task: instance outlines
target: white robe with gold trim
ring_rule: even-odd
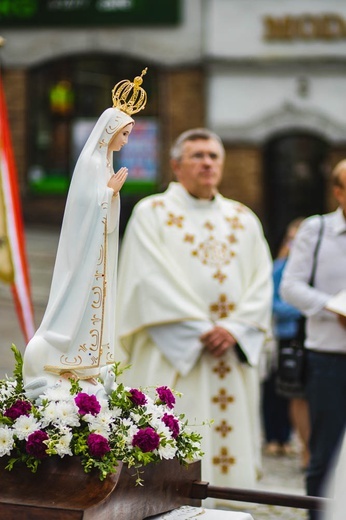
[[[118,280],[118,329],[120,344],[132,366],[124,375],[127,384],[134,386],[168,385],[185,394],[177,403],[177,411],[185,413],[190,423],[199,425],[204,421],[215,420],[212,425],[199,428],[203,436],[203,447],[205,454],[202,464],[202,478],[216,485],[240,487],[254,487],[259,463],[260,444],[258,362],[263,341],[270,324],[272,291],[270,255],[257,217],[242,204],[226,199],[218,194],[213,201],[198,200],[190,196],[180,184],[172,183],[165,193],[146,198],[137,205],[129,222],[121,250]],[[205,351],[198,338],[204,332],[211,329],[216,324],[230,331],[236,339],[245,360],[241,361],[233,349],[221,358],[215,358]]]
[[[71,372],[83,380],[100,376],[102,368],[114,363],[115,333],[114,329],[118,244],[118,229],[120,205],[119,197],[113,197],[114,191],[107,185],[114,170],[107,166],[107,154],[109,142],[128,124],[134,122],[131,117],[115,108],[108,108],[101,114],[84,146],[76,164],[68,193],[48,303],[39,328],[26,347],[24,355],[23,376],[26,388],[43,392],[46,386],[53,386],[62,374]],[[88,383],[91,394],[97,387]]]

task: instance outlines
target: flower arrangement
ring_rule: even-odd
[[[16,361],[13,377],[0,380],[0,457],[6,457],[6,469],[10,470],[18,463],[24,463],[34,474],[45,458],[78,456],[85,472],[89,472],[94,468],[98,469],[100,481],[108,475],[115,472],[119,460],[136,470],[136,484],[143,484],[140,474],[140,468],[152,462],[156,463],[163,459],[176,458],[183,464],[199,459],[203,455],[200,445],[201,436],[190,430],[184,415],[174,414],[175,393],[166,386],[156,388],[153,397],[139,389],[126,387],[116,379],[122,372],[116,363],[113,368],[116,378],[115,388],[107,398],[99,398],[81,391],[78,381],[70,379],[70,388],[61,386],[47,389],[43,395],[35,401],[30,401],[24,391],[22,375],[22,356],[13,344],[12,347]]]

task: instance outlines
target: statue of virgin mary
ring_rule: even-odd
[[[108,368],[114,363],[115,321],[115,304],[118,250],[120,199],[118,193],[127,176],[127,168],[121,168],[115,175],[112,166],[113,151],[118,151],[126,142],[134,124],[131,115],[145,107],[146,95],[140,85],[143,79],[140,75],[131,83],[125,79],[113,88],[113,107],[105,110],[98,119],[76,163],[68,193],[48,302],[41,324],[24,351],[23,376],[27,396],[34,399],[44,392],[46,388],[67,381],[71,377],[79,380],[84,391],[95,394],[104,388],[96,378],[107,380]]]

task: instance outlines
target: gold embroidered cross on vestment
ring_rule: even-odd
[[[227,297],[225,294],[221,294],[219,298],[218,302],[214,303],[211,304],[209,308],[210,308],[210,312],[214,315],[219,319],[228,317],[231,312],[235,310],[235,304],[232,302],[228,301]]]
[[[178,228],[182,228],[183,226],[184,216],[179,216],[175,215],[171,212],[169,212],[168,215],[168,219],[166,223],[169,226],[177,226]]]
[[[165,204],[163,200],[159,199],[160,200],[155,200],[152,202],[152,206],[153,208],[158,207],[165,207]]]
[[[215,427],[215,429],[223,438],[227,436],[232,430],[233,428],[228,424],[226,420],[222,420],[219,425]]]
[[[226,221],[230,224],[231,228],[235,230],[238,229],[244,229],[244,227],[241,221],[238,216],[234,216],[236,217],[226,217]]]
[[[221,447],[220,451],[220,455],[218,456],[213,457],[213,464],[216,465],[220,466],[220,469],[223,474],[227,474],[229,472],[230,466],[234,465],[236,461],[236,460],[233,456],[229,455],[227,447]]]
[[[218,375],[220,379],[224,379],[229,372],[231,372],[231,366],[224,361],[222,360],[220,360],[218,364],[218,365],[213,368],[213,372],[217,374]]]
[[[229,404],[233,403],[234,401],[234,397],[230,395],[227,395],[227,393],[226,389],[222,388],[221,388],[218,395],[213,397],[212,400],[213,403],[219,405],[221,410],[226,410]]]

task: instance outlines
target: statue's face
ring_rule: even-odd
[[[112,152],[117,151],[119,151],[128,141],[128,139],[133,127],[133,123],[129,123],[129,124],[122,128],[111,140],[108,146],[108,150]]]

